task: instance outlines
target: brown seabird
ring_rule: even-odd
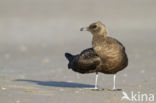
[[[115,80],[116,76],[115,74],[120,71],[124,69],[128,64],[128,59],[125,51],[125,47],[117,40],[116,39],[109,36],[105,26],[103,23],[99,22],[94,22],[96,23],[93,23],[86,28],[82,28],[79,30],[83,31],[85,30],[91,32],[91,33],[93,36],[92,44],[92,48],[87,49],[83,50],[80,54],[76,55],[73,55],[69,53],[65,53],[66,58],[69,60],[68,68],[71,68],[73,71],[81,73],[91,73],[95,72],[96,74],[95,84],[95,88],[93,89],[98,89],[97,82],[98,76],[98,72],[104,73],[107,74],[114,74],[113,85],[113,90],[117,90],[115,86]]]

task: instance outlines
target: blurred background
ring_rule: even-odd
[[[107,27],[109,31],[111,36],[114,36],[120,39],[126,43],[132,43],[136,46],[134,39],[138,40],[137,44],[139,43],[143,45],[144,44],[150,43],[154,35],[156,28],[156,19],[155,21],[156,15],[155,11],[156,9],[156,0],[135,0],[129,1],[121,0],[117,1],[109,0],[110,1],[102,0],[104,1],[99,0],[95,1],[96,0],[80,0],[78,1],[66,0],[67,1],[59,0],[11,0],[13,1],[7,0],[0,0],[0,47],[6,48],[9,46],[25,46],[30,46],[34,47],[39,46],[43,46],[47,45],[56,52],[58,53],[59,49],[64,49],[68,47],[74,50],[79,46],[79,50],[90,46],[91,39],[91,35],[86,32],[79,32],[80,27],[87,26],[93,22],[98,21],[102,21]],[[78,41],[81,40],[81,42]]]
[[[109,35],[116,38],[123,43],[126,48],[128,54],[129,60],[129,65],[126,69],[119,73],[119,80],[123,80],[118,85],[123,88],[126,87],[131,88],[132,86],[134,90],[134,88],[144,84],[145,90],[149,89],[156,92],[156,89],[154,89],[154,85],[156,85],[156,81],[155,77],[156,71],[156,67],[155,63],[156,59],[156,39],[156,0],[0,0],[0,85],[3,85],[9,88],[8,85],[18,84],[13,82],[13,80],[18,79],[34,79],[46,81],[46,80],[71,81],[92,84],[94,84],[94,74],[86,75],[81,75],[73,72],[67,69],[67,61],[64,57],[64,52],[70,52],[74,54],[80,53],[82,50],[91,46],[92,35],[88,32],[80,32],[80,27],[85,27],[94,22],[99,21],[103,22],[108,29]],[[100,82],[103,87],[111,87],[111,76],[105,76],[101,73],[101,78],[100,80],[108,83]],[[33,85],[31,84],[22,84],[22,83],[18,85]]]

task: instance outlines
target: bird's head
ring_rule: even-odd
[[[97,35],[103,36],[107,36],[107,30],[105,26],[102,22],[98,21],[98,22],[93,23],[88,26],[89,27],[81,28],[80,31],[88,31],[92,33],[94,37],[95,36],[99,36]]]

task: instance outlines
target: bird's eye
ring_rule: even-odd
[[[97,28],[97,27],[98,26],[94,25],[90,28],[94,29]]]

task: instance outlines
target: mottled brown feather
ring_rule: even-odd
[[[71,68],[75,71],[81,73],[85,73],[100,72],[108,74],[114,74],[124,69],[128,64],[128,59],[125,51],[125,47],[117,40],[115,38],[109,37],[107,31],[105,27],[105,25],[100,22],[95,22],[97,23],[93,23],[88,27],[88,31],[89,31],[92,33],[93,37],[92,44],[93,48],[90,48],[83,51],[79,54],[75,56],[72,56],[72,59],[69,60],[69,68]]]

